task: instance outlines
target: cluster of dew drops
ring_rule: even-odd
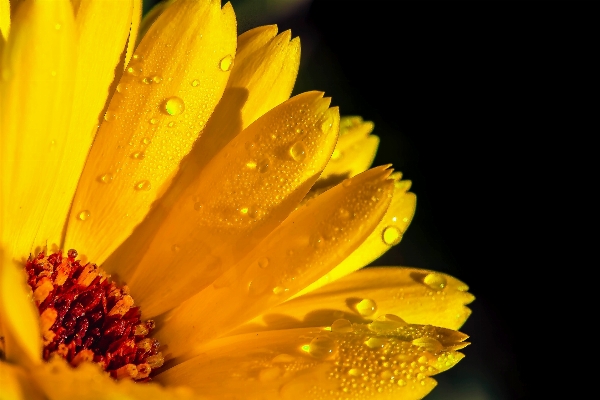
[[[142,61],[142,56],[138,55],[134,55],[126,70],[126,77],[134,79],[133,83],[143,84],[147,85],[154,84],[159,84],[163,81],[163,77],[159,75],[147,76],[142,76],[143,70],[141,65]],[[183,99],[177,96],[170,96],[163,100],[159,107],[161,112],[168,116],[176,116],[185,112],[185,103]],[[224,72],[229,72],[233,65],[233,55],[227,55],[220,60],[217,67]],[[149,180],[145,179],[134,183],[133,187],[134,191],[147,192],[152,189],[152,184]],[[111,172],[106,172],[98,177],[98,182],[105,184],[111,184],[115,178],[115,174]],[[86,209],[79,212],[77,218],[81,221],[85,221],[89,219],[91,215],[91,211]],[[145,151],[137,151],[131,154],[131,158],[138,161],[144,160],[145,156]],[[118,116],[113,112],[107,111],[104,116],[104,121],[109,122],[115,120]],[[119,94],[126,90],[128,85],[122,82],[117,85],[116,90]],[[195,88],[201,85],[201,81],[197,79],[193,79],[189,84]],[[150,145],[153,140],[149,137],[142,138],[142,144],[146,146]],[[152,125],[156,125],[160,120],[157,118],[152,118],[147,122]],[[170,128],[174,127],[176,123],[171,121],[166,125]],[[93,132],[96,132],[97,127]]]

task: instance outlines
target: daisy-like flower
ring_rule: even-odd
[[[357,271],[399,242],[414,213],[415,196],[408,192],[410,184],[386,166],[368,170],[378,145],[372,124],[355,117],[342,119],[321,92],[310,92],[289,98],[299,65],[300,43],[287,32],[278,34],[275,26],[258,27],[237,37],[235,15],[229,3],[222,7],[219,0],[163,2],[140,22],[140,1],[0,0],[1,107],[0,112],[0,399],[149,399],[201,398],[220,399],[355,399],[422,398],[436,385],[432,376],[454,366],[461,358],[466,336],[457,331],[471,312],[465,306],[473,299],[462,282],[440,273],[409,268],[373,268]]]

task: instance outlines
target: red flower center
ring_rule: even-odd
[[[139,307],[135,307],[127,286],[118,287],[102,269],[93,263],[82,264],[77,259],[77,250],[69,250],[66,258],[59,252],[47,256],[43,253],[27,261],[26,268],[29,284],[33,292],[33,297],[39,309],[44,346],[43,356],[46,361],[53,355],[59,355],[68,361],[74,367],[85,361],[91,361],[100,365],[116,379],[129,378],[139,381],[149,381],[152,371],[163,365],[164,358],[159,351],[159,341],[147,337],[154,327],[154,322],[150,320],[142,322]]]

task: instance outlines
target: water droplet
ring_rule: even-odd
[[[152,80],[153,82],[158,84],[161,83],[163,78],[160,76],[157,75],[153,77],[152,76]]]
[[[181,249],[179,245],[175,244],[174,244],[171,249],[172,251],[176,253],[180,251]]]
[[[260,295],[266,291],[270,287],[271,281],[271,276],[263,274],[256,277],[249,283],[248,288],[248,293],[252,296],[256,296]]]
[[[142,143],[145,145],[149,145],[151,143],[151,139],[148,137],[146,137],[142,139]]]
[[[250,141],[249,141],[244,144],[245,148],[248,152],[252,152],[252,151],[256,150],[256,144],[254,142]]]
[[[282,286],[277,286],[272,290],[275,295],[280,295],[290,290]]]
[[[423,364],[427,364],[428,362],[428,358],[425,356],[421,356],[418,360],[419,363]]]
[[[368,328],[373,331],[380,333],[384,333],[394,331],[399,328],[408,325],[404,320],[397,316],[392,314],[386,314],[381,316],[375,321],[368,325]]]
[[[154,124],[153,125],[158,123],[158,119],[157,118],[153,118],[149,120],[150,124]]]
[[[227,55],[220,61],[219,66],[220,69],[225,72],[230,70],[233,64],[233,58],[231,55]]]
[[[428,273],[423,280],[423,284],[424,283],[432,289],[437,290],[441,290],[445,288],[447,284],[447,280],[446,277],[438,273]]]
[[[261,370],[258,377],[259,381],[264,382],[272,381],[273,380],[280,376],[281,372],[281,371],[279,367],[273,367],[269,368],[266,368]]]
[[[135,53],[132,57],[133,60],[137,61],[141,61],[143,58],[143,56],[136,54]]]
[[[312,356],[319,359],[326,359],[336,354],[337,350],[337,346],[334,340],[326,336],[318,336],[310,342],[308,353]]]
[[[342,187],[347,188],[352,185],[352,182],[350,178],[346,179],[342,182]]]
[[[244,215],[247,215],[249,210],[249,208],[248,207],[244,207],[240,209],[240,213]]]
[[[397,227],[393,226],[389,226],[384,229],[382,234],[382,238],[385,244],[392,246],[397,244],[401,241],[402,237],[402,232]]]
[[[357,303],[355,307],[358,313],[362,316],[369,316],[373,315],[376,311],[377,310],[377,306],[374,300],[370,299],[364,299]]]
[[[145,153],[143,152],[134,152],[136,153],[132,153],[131,157],[134,159],[139,160],[143,160],[145,157]]]
[[[261,173],[266,173],[269,168],[270,161],[269,158],[265,157],[261,159],[260,159],[257,164],[258,170]]]
[[[402,386],[406,386],[407,383],[402,379],[399,379],[397,382],[398,385],[404,387]]]
[[[90,216],[90,211],[88,210],[84,210],[79,213],[78,218],[82,221],[83,221],[87,220]]]
[[[143,180],[139,182],[133,187],[137,190],[142,191],[149,191],[151,188],[151,183],[147,180]]]
[[[151,84],[152,82],[152,78],[146,77],[145,76],[142,80],[143,83],[146,84]]]
[[[276,356],[270,361],[273,363],[290,363],[294,361],[295,361],[295,357],[292,356],[288,354],[283,353]]]
[[[116,119],[117,117],[117,115],[115,113],[111,112],[106,112],[104,116],[104,120],[108,122],[108,121],[112,121]]]
[[[101,176],[100,179],[101,182],[106,184],[111,183],[114,178],[113,174],[109,173],[108,173]]]
[[[194,205],[194,209],[197,211],[200,211],[202,208],[202,204],[200,202],[196,202]]]
[[[257,163],[255,161],[251,160],[246,163],[246,167],[248,167],[250,169],[255,169],[257,165]]]
[[[164,104],[164,110],[167,114],[172,115],[178,115],[182,113],[184,111],[185,107],[183,100],[180,98],[175,96],[167,99],[166,100]]]
[[[388,343],[388,340],[384,338],[383,338],[374,337],[370,338],[364,342],[368,347],[372,349],[376,349],[385,347]]]
[[[54,27],[56,30],[60,30],[62,26],[60,23],[56,23]]]
[[[346,319],[338,319],[331,324],[331,331],[333,332],[346,333],[351,332],[354,330],[350,321]]]
[[[260,259],[259,258],[258,263],[259,267],[263,269],[267,268],[269,265],[269,259],[265,257],[264,257]]]
[[[437,340],[433,338],[427,337],[421,337],[423,338],[419,338],[412,341],[412,344],[419,347],[423,347],[426,350],[430,352],[435,353],[439,351],[443,348],[442,344]]]
[[[360,368],[353,368],[348,371],[349,376],[350,375],[356,377],[360,376],[363,374],[363,370]]]
[[[197,87],[200,83],[199,80],[196,79],[192,81],[191,84],[193,87]]]
[[[126,70],[129,75],[135,76],[139,76],[142,74],[143,70],[141,66],[136,63],[130,63]]]
[[[297,161],[301,161],[305,159],[306,157],[306,148],[304,144],[300,141],[299,141],[295,143],[289,148],[289,153],[293,160]]]
[[[168,127],[173,127],[175,124],[175,122],[171,121],[173,122],[169,122]]]
[[[124,84],[120,83],[119,83],[116,88],[116,91],[120,93],[122,93],[126,88]]]

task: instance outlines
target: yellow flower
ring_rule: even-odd
[[[415,196],[408,192],[411,183],[385,167],[369,169],[378,144],[371,124],[356,117],[341,118],[322,93],[308,92],[289,99],[299,66],[300,44],[288,31],[278,35],[276,26],[259,27],[236,37],[235,17],[230,3],[221,8],[220,1],[166,1],[140,21],[140,1],[0,0],[1,107],[0,112],[0,399],[97,399],[198,398],[231,399],[362,398],[422,398],[436,385],[432,376],[457,364],[467,336],[456,331],[471,313],[465,305],[474,299],[462,282],[443,274],[409,268],[374,268],[357,271],[399,242],[414,213]],[[154,319],[165,365],[157,369],[151,361],[153,382],[144,384],[129,379],[115,380],[99,368],[98,354],[87,349],[68,354],[46,347],[68,323],[57,320],[58,303],[41,311],[59,290],[66,260],[73,264],[78,256],[77,289],[106,284],[122,302],[104,311],[125,327],[134,298],[145,318]],[[49,253],[61,258],[60,249],[76,249],[50,269],[35,270],[33,289],[25,285],[24,268],[48,266]],[[129,363],[112,376],[143,379],[142,364]],[[128,289],[108,286],[107,272],[115,282],[126,282]],[[94,319],[83,310],[73,324]],[[150,343],[136,340],[137,349]]]

